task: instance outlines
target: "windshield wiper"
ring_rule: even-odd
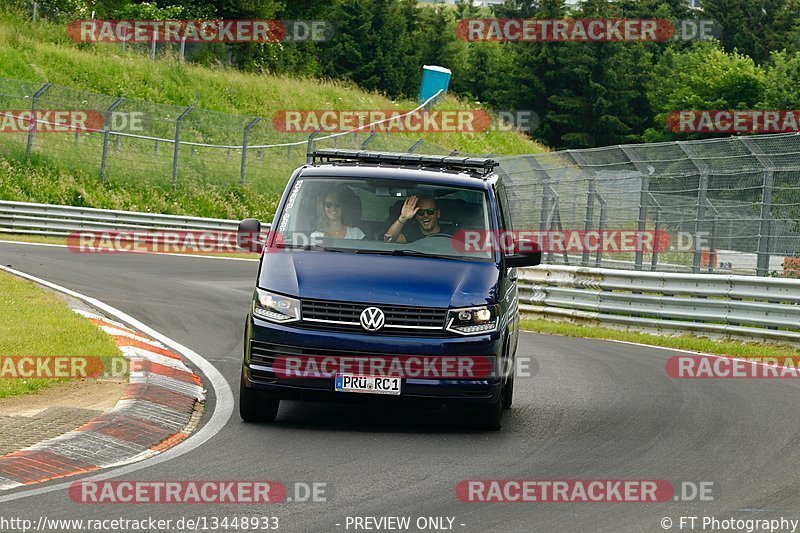
[[[445,259],[454,260],[459,260],[460,258],[449,256],[445,256],[412,250],[406,249],[384,250],[362,250],[360,249],[355,252],[359,254],[392,255],[393,256],[405,256],[424,257]]]
[[[324,247],[319,245],[303,244],[305,245],[281,243],[277,245],[278,248],[282,248],[302,250],[306,251],[311,250],[319,250],[337,252],[343,252],[348,249],[329,247]]]

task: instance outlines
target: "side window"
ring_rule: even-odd
[[[513,230],[513,221],[511,220],[508,200],[505,186],[502,182],[497,185],[495,190],[500,213],[501,226],[500,230]]]

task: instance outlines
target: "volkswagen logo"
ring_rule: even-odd
[[[360,317],[360,323],[363,328],[368,331],[377,331],[383,327],[385,322],[385,316],[382,310],[376,307],[368,307],[361,312]]]

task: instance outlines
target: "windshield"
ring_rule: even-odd
[[[493,260],[491,249],[465,245],[465,235],[477,234],[484,235],[491,229],[485,190],[441,185],[422,182],[358,178],[338,178],[314,177],[297,180],[291,190],[279,219],[277,229],[271,243],[272,247],[331,252],[441,257],[486,261]]]

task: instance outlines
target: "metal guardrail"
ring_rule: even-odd
[[[576,267],[557,265],[542,265],[534,268],[520,269],[520,310],[524,315],[652,330],[662,333],[695,333],[711,336],[800,342],[800,280],[728,275],[706,275]],[[0,232],[60,236],[76,231],[151,231],[168,229],[236,232],[239,220],[230,220],[4,201],[0,201]]]
[[[736,276],[626,271],[553,265],[544,265],[520,271],[520,309],[524,315],[589,323],[600,323],[637,329],[656,330],[660,333],[690,332],[716,337],[800,341],[800,280]]]
[[[147,231],[163,229],[176,229],[190,231],[236,231],[239,221],[235,220],[217,219],[138,212],[99,209],[8,201],[0,201],[0,233],[9,233],[51,236],[66,236],[72,232],[84,230],[93,231]]]

